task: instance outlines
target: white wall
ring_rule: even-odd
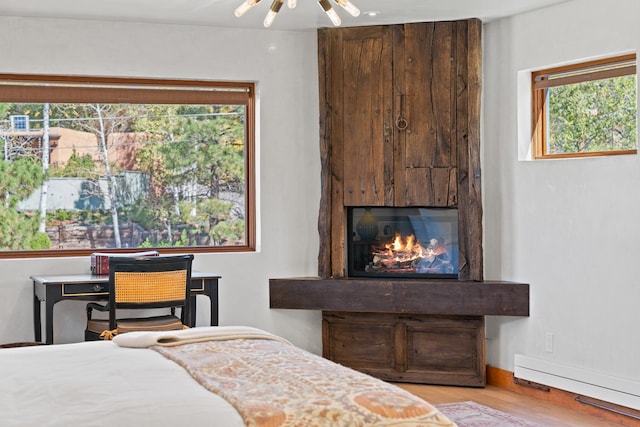
[[[640,159],[636,155],[567,160],[519,161],[518,145],[528,142],[518,140],[519,130],[517,124],[518,99],[527,99],[527,89],[518,93],[518,73],[564,63],[637,50],[640,44],[639,3],[634,0],[607,2],[596,0],[575,0],[556,6],[486,24],[484,28],[483,170],[485,278],[530,282],[531,314],[529,318],[488,318],[488,364],[513,371],[514,354],[518,353],[635,381],[640,380],[640,344],[638,329],[640,325],[640,289],[638,269],[640,252]],[[545,351],[545,335],[548,331],[553,334],[553,352]]]
[[[259,249],[256,253],[196,254],[194,268],[222,274],[220,293],[220,323],[224,325],[241,324],[260,327],[284,336],[301,346],[319,354],[321,347],[320,313],[269,309],[268,278],[317,275],[318,232],[317,221],[320,192],[320,165],[318,135],[317,45],[315,32],[288,32],[269,30],[239,30],[199,27],[14,18],[0,17],[0,73],[65,74],[136,77],[256,81],[259,103],[257,135]],[[32,287],[29,276],[33,274],[60,274],[89,271],[89,257],[72,258],[0,260],[0,343],[33,340]],[[59,343],[82,340],[85,315],[83,302],[65,301],[56,305],[54,313],[55,341]],[[206,299],[199,296],[198,324],[207,323]]]

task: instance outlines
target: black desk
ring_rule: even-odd
[[[41,303],[45,302],[45,312],[46,344],[53,344],[53,307],[58,302],[64,300],[108,301],[108,275],[77,274],[73,275],[39,276],[35,275],[30,277],[33,281],[34,301],[34,331],[35,341],[40,342],[42,337]],[[215,274],[192,271],[191,292],[191,327],[195,326],[196,314],[196,296],[200,294],[208,296],[210,300],[211,320],[210,324],[214,326],[218,325],[218,280],[221,276]]]

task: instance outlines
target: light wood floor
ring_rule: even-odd
[[[467,401],[472,401],[548,427],[619,427],[624,425],[605,420],[595,416],[569,409],[549,402],[524,395],[499,387],[489,385],[484,388],[469,388],[445,386],[435,386],[411,384],[395,384],[433,404]]]

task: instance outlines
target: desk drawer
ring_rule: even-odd
[[[77,284],[62,284],[62,295],[70,297],[74,296],[93,295],[108,295],[108,283],[81,283]]]

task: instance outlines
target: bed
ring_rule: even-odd
[[[228,427],[277,426],[456,426],[430,404],[397,387],[339,365],[300,349],[281,338],[256,328],[229,327],[205,327],[169,332],[133,332],[119,335],[112,341],[105,341],[0,349],[0,425],[5,426],[172,426],[176,425]]]

